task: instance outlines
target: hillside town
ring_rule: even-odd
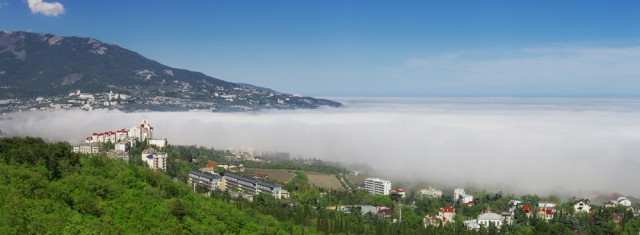
[[[504,209],[498,211],[492,210],[491,205],[495,205],[491,199],[474,199],[473,194],[467,194],[463,188],[455,188],[450,198],[445,200],[441,190],[430,187],[411,192],[412,199],[406,200],[406,191],[400,188],[391,189],[391,182],[380,178],[367,178],[359,188],[373,195],[387,195],[400,205],[404,202],[410,204],[408,208],[417,209],[416,200],[443,200],[448,201],[447,205],[440,207],[436,213],[429,213],[423,217],[422,223],[425,228],[432,226],[436,227],[461,221],[468,230],[476,230],[494,228],[498,230],[504,226],[510,226],[532,220],[543,220],[549,222],[560,217],[583,215],[593,223],[597,216],[608,216],[614,224],[620,225],[626,217],[635,217],[640,216],[638,209],[628,198],[620,195],[615,198],[599,204],[593,203],[588,198],[575,198],[567,202],[561,203],[557,199],[553,201],[518,199],[514,197],[507,201],[501,200],[505,203],[497,206]],[[389,207],[377,205],[341,205],[327,207],[327,209],[341,211],[348,214],[356,208],[364,215],[368,213],[384,218],[393,218],[394,223],[402,219],[402,215],[398,215],[399,210],[393,210]],[[481,206],[476,216],[469,216],[469,208]],[[616,211],[608,214],[602,215],[603,211]],[[476,205],[476,201],[482,201],[481,205]],[[460,210],[466,211],[461,213]]]
[[[324,197],[329,199],[324,209],[347,214],[356,213],[366,217],[370,216],[388,220],[392,223],[400,223],[404,220],[415,219],[415,215],[423,214],[419,222],[424,228],[445,226],[456,223],[462,224],[469,231],[501,230],[520,224],[527,224],[542,221],[549,223],[567,218],[580,219],[581,223],[602,223],[603,219],[617,225],[638,216],[637,203],[620,194],[608,200],[596,202],[586,198],[573,198],[568,201],[563,201],[553,197],[540,197],[533,195],[516,196],[481,192],[468,193],[464,188],[454,188],[449,196],[441,190],[430,186],[420,189],[408,190],[392,186],[392,181],[380,178],[367,177],[360,183],[355,184],[347,177],[338,177],[342,174],[335,174],[349,194],[367,193],[369,200],[353,201],[361,204],[351,204],[349,200],[331,198],[336,196],[328,195],[326,189],[321,189],[320,197],[312,200],[320,200]],[[286,152],[264,152],[259,156],[253,156],[253,149],[244,149],[225,152],[225,161],[207,161],[203,167],[188,172],[185,182],[195,193],[202,193],[214,197],[215,192],[226,193],[230,199],[246,201],[252,203],[257,195],[267,195],[276,199],[291,202],[292,198],[299,198],[301,193],[299,188],[290,185],[300,174],[286,182],[279,182],[270,178],[268,173],[247,173],[245,164],[280,164],[294,161]],[[110,158],[130,161],[130,150],[140,145],[147,146],[139,154],[138,162],[147,167],[156,171],[167,172],[171,156],[162,150],[169,146],[167,139],[154,137],[154,127],[145,119],[140,124],[125,128],[93,133],[85,138],[82,144],[73,146],[73,152],[90,155],[103,154]],[[301,165],[315,164],[313,161],[298,160]],[[191,158],[192,164],[196,164],[200,157]],[[332,200],[343,201],[343,204],[332,204]]]
[[[65,95],[43,96],[24,98],[16,98],[0,99],[0,113],[4,114],[17,111],[43,111],[66,110],[84,110],[89,111],[99,109],[116,109],[125,111],[142,110],[185,111],[252,111],[264,109],[281,109],[312,108],[314,100],[297,94],[290,95],[258,88],[238,86],[231,89],[219,87],[210,95],[203,96],[202,91],[196,90],[188,83],[175,81],[168,89],[174,89],[170,91],[153,93],[149,91],[143,92],[138,89],[132,89],[128,91],[89,92],[78,90]],[[195,100],[191,97],[204,97],[199,100]],[[182,94],[178,97],[171,94]]]

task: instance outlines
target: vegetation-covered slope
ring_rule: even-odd
[[[211,198],[192,193],[186,185],[175,182],[163,173],[154,171],[125,162],[97,157],[87,158],[71,153],[69,144],[64,143],[48,144],[40,139],[32,138],[0,139],[0,234],[90,234],[216,234],[227,233],[236,234],[275,233],[286,234],[293,230],[298,231],[299,227],[277,221],[275,218],[260,213],[251,208],[239,209],[233,204],[220,199]]]

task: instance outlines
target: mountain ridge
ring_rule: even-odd
[[[171,103],[159,106],[172,106],[166,110],[209,109],[216,111],[241,111],[277,108],[282,109],[315,108],[324,106],[341,107],[340,103],[328,100],[286,94],[248,84],[239,84],[226,81],[198,72],[167,66],[137,53],[114,44],[105,43],[93,38],[74,37],[66,37],[50,34],[19,31],[0,31],[0,92],[0,99],[11,99],[26,100],[41,97],[51,97],[64,96],[78,90],[90,93],[100,93],[113,92],[126,95],[131,100],[121,101],[119,109],[160,109],[157,104],[148,100],[149,97],[156,97],[173,99]]]

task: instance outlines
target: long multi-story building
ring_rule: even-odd
[[[367,178],[365,181],[364,186],[365,184],[365,190],[372,194],[389,195],[391,188],[391,182],[387,180],[376,178]]]
[[[240,174],[229,172],[225,172],[223,178],[223,182],[226,190],[231,190],[235,188],[244,192],[248,194],[256,195],[257,194],[269,194],[279,199],[289,197],[289,192],[283,189],[282,185],[275,183],[250,177]]]
[[[219,174],[210,172],[198,171],[191,171],[189,174],[188,184],[192,186],[194,191],[194,193],[199,186],[209,191],[218,190],[224,190],[224,184],[222,178]]]

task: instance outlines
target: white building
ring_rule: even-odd
[[[625,197],[620,197],[616,200],[619,206],[620,205],[627,207],[630,207],[632,204],[630,200]]]
[[[587,199],[581,199],[574,202],[574,207],[575,213],[586,213],[590,211],[590,206],[588,205],[590,201]]]
[[[453,197],[454,201],[460,201],[463,203],[468,204],[471,202],[473,202],[473,197],[472,195],[468,195],[466,194],[464,189],[462,188],[455,188],[454,191]]]
[[[166,138],[162,139],[149,139],[149,145],[151,145],[159,148],[163,148],[167,147],[168,143]]]
[[[429,197],[438,198],[442,197],[442,191],[431,187],[430,185],[427,189],[422,189],[418,191],[418,195],[423,196]]]
[[[472,219],[474,220],[467,220],[462,223],[467,227],[468,230],[478,230],[480,229],[480,225],[478,224],[477,219]]]
[[[153,127],[151,127],[147,120],[143,120],[141,124],[136,126],[131,127],[128,131],[128,136],[131,137],[136,138],[141,141],[144,141],[148,139],[152,139],[153,137]]]
[[[466,195],[465,192],[464,188],[457,188],[455,189],[454,190],[453,199],[456,200],[458,200],[465,195]]]
[[[163,152],[159,152],[157,151],[153,148],[149,148],[145,150],[144,150],[141,155],[142,160],[147,163],[147,164],[151,169],[158,170],[166,171],[167,163],[167,157],[168,157],[167,153]]]
[[[119,142],[121,143],[116,143],[115,146],[115,150],[117,151],[128,152],[128,151],[130,148],[130,142]]]
[[[365,190],[372,194],[374,194],[389,195],[391,188],[391,183],[390,181],[377,178],[367,178],[364,183],[365,185]]]
[[[85,154],[95,154],[99,153],[100,149],[98,144],[92,143],[86,143],[78,146],[74,146],[73,148],[73,152]]]
[[[488,226],[492,225],[498,228],[502,226],[503,220],[502,216],[498,214],[490,212],[486,213],[484,213],[479,215],[477,221],[477,223],[481,226],[486,227],[490,227]]]

